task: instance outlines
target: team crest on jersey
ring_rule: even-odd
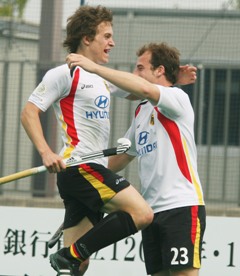
[[[150,121],[150,125],[154,125],[154,115],[152,113]]]
[[[33,93],[35,93],[39,95],[42,95],[46,93],[46,89],[45,85],[41,82],[36,88]]]

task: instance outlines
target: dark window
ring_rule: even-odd
[[[214,69],[205,69],[204,74],[204,86],[203,95],[200,94],[202,90],[201,85],[201,74],[198,74],[198,81],[193,85],[188,85],[183,87],[184,91],[188,94],[195,113],[195,130],[196,142],[202,144],[225,145],[223,144],[232,145],[240,145],[240,70]],[[203,105],[200,104],[203,98]],[[199,139],[198,132],[200,132],[200,137]],[[202,115],[202,119],[198,117]],[[200,130],[200,125],[202,126]]]

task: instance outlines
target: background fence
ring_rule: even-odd
[[[191,63],[198,67],[198,78],[196,84],[183,87],[190,97],[195,113],[195,135],[197,144],[199,172],[203,187],[208,210],[210,214],[238,215],[240,202],[240,39],[240,14],[237,1],[216,1],[214,6],[212,1],[201,1],[201,6],[196,9],[193,1],[184,1],[185,6],[181,7],[183,1],[149,1],[147,5],[136,0],[128,1],[121,1],[121,6],[117,5],[118,1],[108,1],[88,1],[89,5],[102,4],[112,9],[114,14],[114,39],[117,45],[112,52],[110,66],[121,70],[132,71],[136,58],[135,52],[142,45],[149,42],[160,42],[164,41],[178,48],[181,53],[182,64]],[[46,70],[64,62],[66,54],[62,48],[61,43],[65,35],[66,18],[72,14],[85,1],[66,1],[58,0],[46,1],[28,0],[22,15],[18,19],[18,6],[14,6],[13,12],[7,16],[3,14],[4,2],[0,2],[0,44],[1,48],[0,57],[0,138],[0,175],[2,176],[35,166],[41,165],[41,160],[33,148],[20,123],[20,113],[30,94],[42,77]],[[55,176],[46,173],[37,176],[16,181],[0,186],[0,205],[46,206],[57,207],[61,205],[55,182]],[[123,136],[131,121],[137,103],[112,97],[111,120],[112,127],[110,143],[114,145],[119,137]],[[57,127],[51,109],[42,117],[45,134],[52,147],[58,151],[61,146]],[[138,189],[139,184],[136,161],[122,172]],[[164,6],[164,2],[168,2],[168,6]],[[40,3],[36,8],[30,8]]]

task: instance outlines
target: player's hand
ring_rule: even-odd
[[[50,173],[55,173],[63,171],[66,169],[66,166],[64,162],[63,161],[62,157],[50,151],[48,152],[46,152],[41,155],[42,159],[44,165]]]
[[[66,61],[68,65],[69,69],[71,69],[77,66],[78,66],[82,67],[85,70],[92,73],[95,73],[95,71],[98,65],[94,62],[82,55],[78,54],[71,53],[66,57]]]
[[[188,65],[180,66],[180,68],[178,76],[177,84],[182,85],[192,84],[196,82],[197,78],[197,68],[195,66],[186,64]]]

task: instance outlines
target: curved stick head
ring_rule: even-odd
[[[118,154],[121,153],[123,153],[127,151],[131,146],[131,141],[129,139],[125,138],[119,138],[117,141],[119,145],[117,146],[117,150]]]

